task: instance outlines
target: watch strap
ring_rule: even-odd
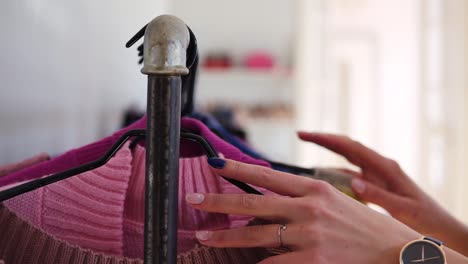
[[[425,237],[422,239],[427,240],[433,242],[440,246],[443,246],[443,242],[434,238],[430,237]]]

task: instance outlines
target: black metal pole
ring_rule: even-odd
[[[177,257],[177,220],[179,160],[181,100],[181,76],[170,76],[148,75],[148,82],[146,158],[145,233],[145,264],[175,264]]]

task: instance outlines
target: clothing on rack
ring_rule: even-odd
[[[0,177],[0,187],[20,182],[39,178],[90,162],[99,158],[109,149],[111,145],[127,131],[135,129],[142,129],[146,128],[146,116],[131,125],[114,133],[114,134],[96,142],[67,152],[55,158],[2,177]],[[199,121],[191,118],[181,118],[181,127],[198,134],[210,142],[216,151],[223,154],[226,158],[233,159],[244,162],[254,164],[271,167],[268,163],[262,160],[253,158],[240,152],[238,149],[221,139],[216,135],[207,127]],[[182,141],[180,152],[181,157],[190,157],[203,155],[203,151],[196,143],[188,141]]]
[[[6,208],[0,205],[0,234],[2,234],[2,239],[0,239],[0,258],[4,260],[6,264],[26,263],[31,264],[57,263],[78,264],[143,264],[142,260],[104,254],[89,250],[73,245],[44,232],[18,217]],[[245,249],[227,248],[223,249],[219,248],[210,248],[198,245],[188,252],[178,255],[177,260],[177,264],[201,264],[212,263],[227,264],[250,263],[256,263],[268,257],[286,252],[286,250],[269,250],[261,248]]]
[[[106,165],[96,169],[44,187],[11,199],[5,202],[6,206],[20,217],[42,230],[60,239],[83,248],[103,253],[134,258],[143,258],[143,251],[145,172],[145,148],[138,143],[131,149],[128,141]],[[179,175],[179,210],[178,247],[179,253],[188,251],[196,245],[197,241],[194,235],[195,230],[222,229],[244,226],[250,221],[250,217],[208,213],[195,210],[185,202],[185,194],[196,192],[225,193],[243,193],[239,189],[212,172],[198,146],[192,145],[190,141],[181,141],[181,149],[188,158],[180,158]],[[197,133],[209,140],[220,154],[239,161],[268,166],[268,163],[254,160],[220,139],[201,123],[195,119],[184,118],[182,123],[184,128]],[[272,193],[260,188],[263,193]]]

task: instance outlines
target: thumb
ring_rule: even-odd
[[[358,196],[360,198],[365,201],[376,204],[382,207],[388,211],[391,215],[398,214],[403,209],[408,202],[404,197],[401,197],[385,190],[380,187],[369,182],[363,180],[357,177],[353,177],[351,186],[353,190]]]

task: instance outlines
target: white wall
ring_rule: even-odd
[[[416,154],[419,146],[418,132],[419,106],[418,94],[420,74],[419,46],[420,42],[420,12],[418,1],[342,1],[303,0],[300,8],[303,27],[300,34],[303,38],[299,45],[297,64],[299,87],[297,94],[298,102],[298,126],[304,129],[343,133],[347,134],[379,150],[390,157],[397,158],[412,175],[418,175],[418,159]],[[315,147],[299,144],[301,160],[303,164],[308,164],[329,161],[333,158]]]
[[[25,0],[23,1],[0,1],[0,32],[2,39],[0,46],[0,164],[18,160],[38,152],[44,151],[55,154],[71,148],[85,144],[110,133],[117,128],[122,109],[131,102],[136,101],[144,104],[146,99],[146,78],[138,71],[136,47],[125,49],[123,44],[146,23],[166,10],[166,0],[151,0],[137,1],[109,0],[99,1]]]
[[[444,131],[447,136],[446,142],[447,146],[447,164],[445,172],[450,180],[436,194],[442,197],[446,201],[446,205],[461,219],[468,223],[468,207],[467,205],[468,197],[466,189],[468,185],[468,145],[468,94],[467,90],[468,84],[468,3],[464,0],[445,0],[443,8],[444,19],[443,20],[445,44],[443,48],[444,59],[443,64],[443,79],[441,85],[446,88],[445,101],[446,109],[445,116],[447,120],[446,127]]]

